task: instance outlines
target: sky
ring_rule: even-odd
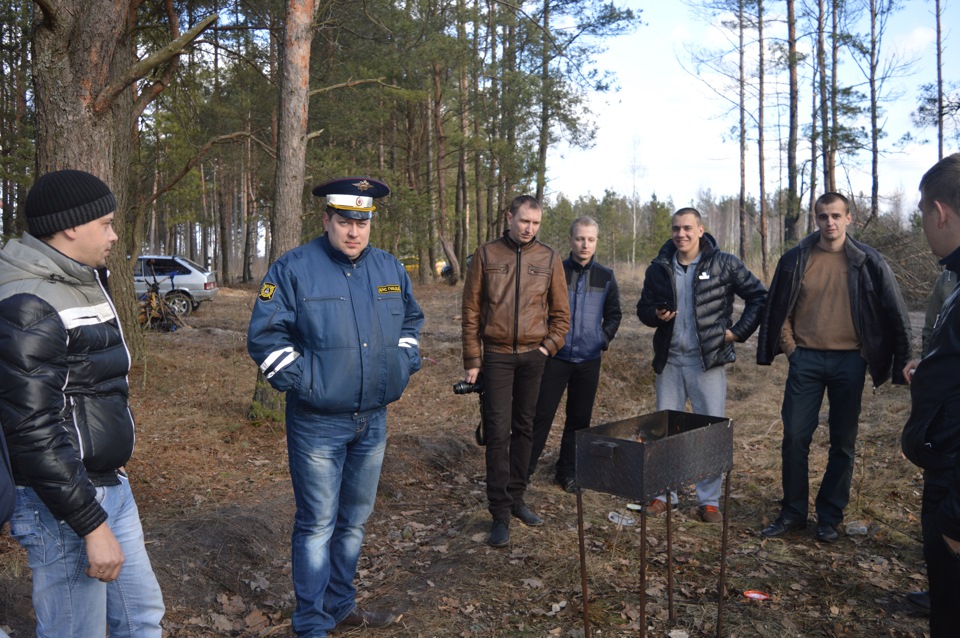
[[[642,11],[643,24],[633,32],[607,42],[607,51],[598,58],[598,66],[616,73],[618,92],[591,95],[591,106],[597,115],[598,131],[594,147],[586,150],[562,146],[548,156],[548,200],[561,193],[571,200],[589,194],[601,198],[606,188],[628,196],[635,190],[642,202],[655,193],[661,201],[671,199],[676,207],[695,203],[699,190],[711,189],[715,197],[739,193],[739,141],[731,129],[737,122],[735,90],[727,100],[707,85],[722,87],[726,81],[708,76],[695,77],[688,69],[693,69],[689,47],[727,48],[726,35],[691,12],[686,3],[670,0],[627,0],[621,5]],[[880,159],[880,196],[902,190],[907,207],[915,207],[917,185],[922,174],[937,160],[936,128],[917,130],[910,121],[919,85],[936,81],[936,38],[933,0],[905,0],[906,8],[892,20],[883,48],[916,59],[912,75],[894,81],[901,97],[885,106],[887,138],[880,143],[889,147],[908,131],[927,144],[913,143]],[[943,0],[944,83],[960,80],[960,62],[951,38],[960,37],[960,0]],[[772,192],[786,176],[781,174],[775,108],[766,108],[766,191]],[[748,134],[747,191],[755,196],[760,192],[755,129]],[[870,164],[868,152],[850,172],[849,184],[854,192],[870,193]],[[801,85],[800,126],[809,122],[809,92]],[[862,77],[851,60],[841,67],[848,77]],[[768,11],[785,11],[783,2],[767,3]],[[801,160],[809,156],[809,148],[802,144],[798,152]],[[945,140],[945,154],[958,151]],[[783,114],[783,137],[786,141],[786,118]],[[858,30],[869,33],[868,23]],[[844,181],[842,191],[850,190]]]

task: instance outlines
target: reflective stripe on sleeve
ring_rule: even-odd
[[[418,339],[411,337],[401,337],[397,346],[405,348],[418,347]]]
[[[301,355],[291,347],[285,347],[283,349],[270,353],[263,363],[260,368],[268,380],[270,378],[286,367]]]

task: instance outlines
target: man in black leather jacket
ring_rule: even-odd
[[[909,460],[923,469],[924,482],[921,516],[924,555],[929,582],[931,638],[955,636],[960,622],[960,378],[956,375],[960,365],[960,286],[946,299],[931,333],[926,353],[915,369],[913,361],[903,370],[910,383],[912,410],[902,434],[902,450]],[[960,152],[938,161],[920,181],[922,228],[932,251],[951,272],[960,273]]]
[[[781,257],[772,282],[764,319],[760,327],[757,360],[759,365],[770,365],[777,353],[784,352],[790,361],[782,409],[783,426],[782,463],[783,498],[780,516],[760,533],[767,539],[807,527],[809,479],[808,472],[809,448],[819,421],[819,412],[825,390],[829,397],[830,448],[827,465],[815,503],[818,517],[817,539],[823,542],[838,541],[838,530],[849,498],[862,393],[867,369],[877,387],[893,375],[893,383],[903,383],[902,368],[910,358],[910,323],[896,280],[882,256],[874,249],[847,236],[846,229],[852,221],[847,198],[838,193],[824,193],[815,204],[817,230]]]

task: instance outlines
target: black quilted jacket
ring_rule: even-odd
[[[107,519],[96,499],[95,485],[117,484],[117,470],[129,460],[134,444],[134,423],[128,407],[128,373],[130,360],[114,310],[94,269],[75,262],[34,237],[25,234],[21,241],[11,240],[0,253],[0,419],[9,449],[15,483],[33,488],[56,517],[67,522],[80,537],[89,533]]]
[[[767,294],[766,288],[737,257],[717,249],[715,239],[706,232],[701,238],[701,256],[694,275],[694,292],[697,333],[704,370],[736,361],[734,344],[724,342],[725,330],[730,329],[740,343],[749,338],[759,325]],[[666,364],[675,321],[661,322],[656,315],[656,305],[661,302],[668,302],[675,310],[677,303],[672,262],[677,247],[669,239],[646,270],[644,283],[637,309],[638,318],[646,325],[657,328],[653,338],[654,351],[653,367],[657,374],[661,373]],[[738,321],[733,322],[734,296],[744,298],[745,306]]]

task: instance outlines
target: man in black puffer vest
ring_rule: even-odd
[[[17,487],[15,509],[10,524],[11,533],[26,550],[33,581],[33,603],[37,618],[37,636],[53,638],[98,636],[160,638],[164,607],[160,590],[147,555],[139,515],[124,467],[134,450],[134,424],[128,404],[129,356],[114,307],[99,274],[117,237],[112,225],[117,200],[100,179],[84,171],[62,170],[40,176],[26,198],[25,213],[29,232],[7,243],[0,253],[0,417]]]
[[[656,373],[657,410],[684,410],[689,398],[694,413],[715,416],[725,416],[726,382],[724,365],[735,361],[734,342],[744,342],[759,326],[766,298],[766,288],[736,256],[718,250],[714,238],[705,232],[700,213],[695,208],[682,208],[672,216],[672,239],[666,242],[658,255],[647,269],[637,313],[642,323],[655,328],[653,366]],[[719,504],[721,475],[700,480],[696,485],[700,519],[715,524],[722,520]],[[656,514],[666,511],[667,501],[664,495],[647,505],[647,511]],[[733,305],[735,294],[746,302],[738,321],[733,322]],[[670,500],[677,502],[675,493]]]

